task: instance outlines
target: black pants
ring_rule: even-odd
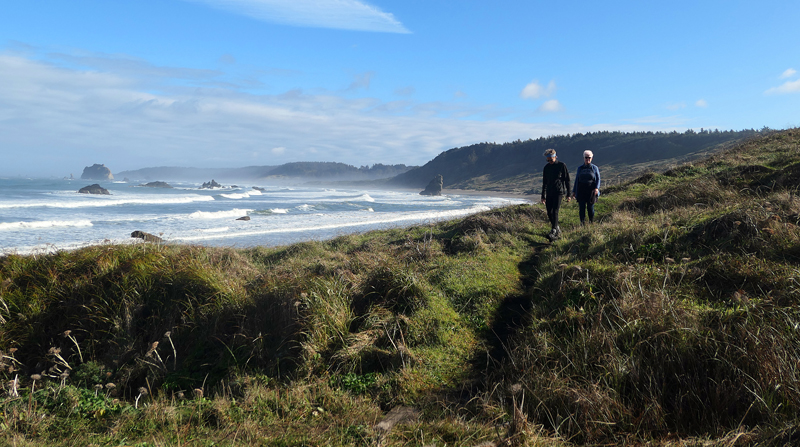
[[[557,228],[559,220],[559,211],[562,201],[563,195],[559,194],[547,195],[545,202],[548,218],[551,224],[551,228]]]
[[[594,204],[590,201],[579,202],[579,215],[580,221],[583,225],[586,215],[587,210],[588,212],[589,222],[593,222],[595,212],[594,209]]]

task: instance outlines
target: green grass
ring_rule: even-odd
[[[480,445],[487,442],[547,446],[575,444],[722,445],[786,445],[797,441],[800,431],[800,203],[800,131],[792,129],[751,140],[708,159],[649,174],[603,191],[595,225],[579,227],[576,203],[565,204],[562,211],[563,239],[551,244],[544,237],[549,227],[541,204],[512,206],[438,224],[353,235],[283,247],[239,249],[163,245],[99,246],[48,255],[0,257],[0,442],[10,445]],[[399,405],[416,407],[421,417],[385,434],[374,428],[388,410]]]

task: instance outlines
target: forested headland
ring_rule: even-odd
[[[390,180],[390,184],[414,188],[422,188],[437,174],[443,175],[445,188],[525,192],[536,192],[541,186],[541,170],[545,163],[543,152],[549,148],[556,149],[559,159],[567,164],[571,171],[583,162],[583,150],[592,150],[594,154],[593,162],[600,167],[604,179],[613,183],[630,179],[647,171],[663,170],[670,166],[701,158],[721,149],[734,142],[759,135],[761,131],[752,130],[732,131],[707,130],[702,129],[698,132],[689,129],[685,132],[611,132],[607,131],[545,137],[499,144],[486,142],[453,149],[443,152],[425,165],[401,174]]]

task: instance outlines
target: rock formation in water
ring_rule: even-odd
[[[92,180],[114,180],[114,177],[110,169],[103,164],[95,164],[91,166],[85,167],[81,176],[81,179]]]
[[[110,192],[106,189],[102,187],[98,184],[91,184],[93,185],[86,186],[82,188],[78,191],[79,193],[92,194],[99,194],[110,195]]]
[[[200,188],[201,189],[203,189],[222,188],[222,185],[218,183],[213,179],[209,182],[204,182]]]
[[[161,238],[152,234],[137,230],[131,233],[131,238],[139,238],[144,240],[145,242],[162,243],[163,241]]]
[[[165,182],[161,181],[153,181],[155,182],[151,182],[144,184],[137,185],[140,186],[144,187],[161,188],[172,188],[172,186]]]
[[[443,185],[443,177],[440,173],[430,181],[430,182],[425,189],[418,194],[423,195],[438,196],[441,195]]]

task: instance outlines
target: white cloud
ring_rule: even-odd
[[[786,70],[781,74],[780,79],[786,79],[791,77],[795,75],[797,72],[795,69],[791,68],[790,68]]]
[[[783,94],[800,93],[800,79],[793,81],[788,81],[780,86],[768,89],[764,94]]]
[[[704,108],[708,107],[708,104],[706,100],[704,99],[700,99],[695,102],[695,106],[697,107]]]
[[[666,109],[673,111],[685,108],[686,104],[684,102],[681,102],[677,103],[671,103],[666,105]]]
[[[537,109],[541,112],[555,112],[562,111],[563,107],[558,100],[552,99],[554,100],[549,100],[545,102]]]
[[[204,3],[217,8],[252,17],[261,21],[307,27],[314,27],[363,31],[398,33],[410,33],[407,29],[392,15],[362,1],[354,0],[185,0],[198,3]]]
[[[105,163],[114,172],[151,166],[236,167],[250,165],[255,158],[271,165],[297,161],[335,161],[356,165],[380,163],[424,164],[445,150],[482,141],[504,141],[595,130],[653,130],[653,125],[576,124],[530,123],[508,119],[520,111],[460,101],[421,103],[411,101],[385,102],[371,98],[349,98],[329,93],[308,94],[298,89],[278,95],[259,95],[232,88],[200,88],[176,84],[170,76],[157,81],[155,75],[139,77],[87,71],[0,53],[0,132],[4,157],[0,174],[67,175],[94,163]],[[562,110],[560,102],[551,100],[539,107],[543,113]],[[185,74],[179,69],[159,72],[165,74]]]
[[[548,97],[552,95],[556,90],[556,86],[555,82],[551,80],[546,87],[542,86],[538,81],[539,80],[535,80],[530,83],[524,87],[519,96],[524,99],[537,99],[541,97]]]

